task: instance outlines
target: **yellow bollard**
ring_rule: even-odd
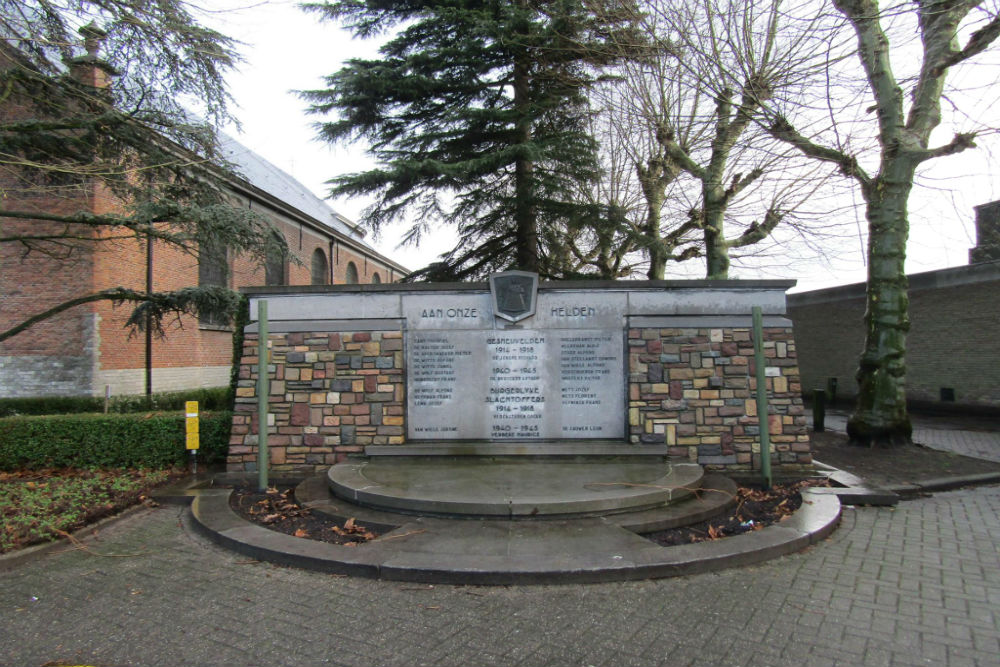
[[[199,407],[197,401],[187,401],[185,405],[186,421],[185,419],[186,431],[186,448],[191,452],[192,470],[192,474],[197,475],[197,460],[196,455],[200,445],[199,428]]]

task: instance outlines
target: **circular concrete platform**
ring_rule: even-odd
[[[316,476],[299,486],[300,502],[323,513],[379,525],[380,538],[354,548],[294,537],[245,521],[229,508],[229,489],[205,489],[194,493],[192,507],[195,526],[213,541],[252,558],[319,571],[393,580],[439,583],[490,585],[618,581],[692,574],[759,562],[798,551],[826,537],[835,527],[841,514],[838,497],[805,491],[803,505],[792,517],[778,524],[740,536],[666,548],[642,537],[637,531],[655,530],[718,511],[719,498],[731,495],[729,479],[706,480],[705,491],[665,507],[602,516],[565,519],[550,516],[547,520],[482,518],[451,519],[415,516],[364,508],[330,496],[324,477]]]
[[[689,496],[701,486],[703,468],[695,464],[673,464],[658,460],[615,458],[592,460],[545,460],[518,458],[492,459],[477,457],[372,457],[364,460],[344,462],[331,467],[328,474],[330,488],[335,496],[366,507],[426,516],[454,516],[494,518],[591,516],[640,510],[665,505]]]

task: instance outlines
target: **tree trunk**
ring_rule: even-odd
[[[537,221],[537,211],[532,201],[533,193],[532,180],[533,162],[519,157],[515,164],[515,226],[516,268],[526,271],[537,272],[539,268],[538,238]]]
[[[515,191],[514,221],[515,225],[515,268],[526,271],[537,272],[539,268],[537,210],[534,201],[533,162],[525,157],[532,138],[532,124],[530,112],[530,64],[529,55],[523,48],[518,50],[514,58],[513,81],[514,105],[516,116],[515,141],[521,150],[515,161],[514,187]],[[518,3],[523,7],[523,1]]]
[[[706,192],[704,196],[704,226],[703,230],[705,246],[706,264],[706,278],[710,280],[727,280],[730,263],[729,254],[724,232],[724,221],[725,205],[706,188]]]
[[[897,158],[887,164],[881,175],[868,187],[866,216],[869,224],[867,302],[865,317],[866,339],[856,376],[859,386],[856,408],[848,423],[848,434],[854,443],[866,445],[892,445],[908,442],[913,433],[906,406],[905,382],[906,368],[905,357],[906,335],[909,328],[907,282],[905,270],[905,257],[908,234],[907,201],[912,186],[915,168],[909,161]]]
[[[661,211],[663,204],[663,193],[657,192],[654,185],[647,189],[644,184],[644,188],[648,208],[646,224],[646,233],[648,245],[649,268],[646,276],[651,280],[663,280],[665,276],[665,269],[667,261],[667,254],[661,236]]]

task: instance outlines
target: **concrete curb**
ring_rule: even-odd
[[[886,489],[894,492],[904,497],[909,497],[929,493],[953,490],[966,487],[996,484],[1000,484],[1000,473],[982,473],[982,474],[936,478],[905,484],[887,486]]]
[[[839,495],[846,504],[894,505],[900,499],[910,499],[926,494],[982,485],[1000,484],[1000,473],[995,472],[969,475],[950,476],[879,487],[869,487],[864,479],[853,474],[816,461],[815,465],[825,473],[829,480],[843,488],[832,487],[824,492]],[[891,496],[897,496],[894,501]]]
[[[838,498],[804,491],[802,508],[786,521],[751,533],[715,541],[665,548],[600,518],[539,521],[455,520],[417,517],[376,541],[355,548],[288,536],[245,521],[229,508],[229,491],[220,489],[200,493],[190,506],[196,528],[214,542],[252,558],[317,571],[410,582],[490,585],[608,582],[687,575],[758,563],[798,551],[828,536],[839,523],[841,508]]]

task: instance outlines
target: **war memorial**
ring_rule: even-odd
[[[787,281],[540,282],[535,274],[513,271],[492,275],[487,283],[248,288],[251,321],[246,325],[227,474],[296,477],[298,503],[337,520],[374,526],[381,537],[354,549],[297,538],[243,522],[230,512],[225,489],[194,500],[195,522],[220,543],[257,558],[330,572],[414,581],[493,584],[615,580],[668,576],[755,562],[803,548],[831,532],[841,511],[835,496],[812,496],[790,520],[732,540],[723,548],[707,543],[665,547],[643,536],[712,519],[736,504],[736,479],[754,479],[767,462],[777,476],[799,478],[814,473],[791,322],[784,316]],[[766,389],[766,418],[758,412],[758,377]],[[766,462],[761,455],[761,428],[766,428],[770,454]],[[267,420],[266,448],[260,446],[262,421]]]
[[[659,454],[673,460],[729,471],[752,470],[758,453],[760,420],[755,410],[751,308],[759,305],[763,312],[770,434],[775,464],[790,472],[811,464],[791,322],[784,317],[786,281],[557,282],[539,284],[536,275],[510,272],[492,277],[491,284],[364,285],[311,288],[261,288],[250,291],[251,323],[246,330],[229,464],[230,470],[251,470],[256,464],[257,303],[266,299],[269,305],[271,468],[278,470],[311,467],[319,471],[352,455],[441,455]]]

